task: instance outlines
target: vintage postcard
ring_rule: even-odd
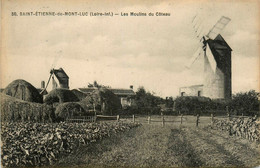
[[[260,27],[260,1],[256,0],[243,1],[175,0],[146,0],[142,1],[132,0],[121,1],[117,0],[105,1],[75,0],[1,0],[1,10],[0,87],[1,135],[1,167],[79,167],[260,167],[259,139],[260,133],[259,117]]]

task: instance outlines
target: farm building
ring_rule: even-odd
[[[119,97],[122,107],[123,108],[130,106],[133,104],[135,93],[132,88],[128,89],[110,89],[113,93]]]

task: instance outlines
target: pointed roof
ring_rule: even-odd
[[[214,40],[215,44],[215,48],[218,49],[229,49],[231,51],[233,50],[231,48],[224,39],[219,33]]]
[[[68,76],[62,68],[58,68],[60,69],[55,69],[51,70],[51,73],[55,73],[54,74],[57,78],[59,81],[63,81],[64,79],[68,79],[69,77]]]

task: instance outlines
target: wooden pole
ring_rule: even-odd
[[[230,121],[230,115],[231,114],[227,113],[228,120]]]
[[[183,114],[181,114],[181,123],[182,125],[183,118]]]
[[[120,119],[118,114],[117,117],[117,122],[119,122],[119,118]]]
[[[95,103],[93,104],[93,108],[95,116],[96,116]]]
[[[164,115],[162,115],[162,126],[164,127],[165,126],[165,122]]]
[[[135,123],[135,115],[133,115],[133,123]]]
[[[197,114],[196,125],[196,127],[198,127],[199,121],[199,114]]]
[[[151,120],[151,116],[148,116],[148,124],[150,124]]]
[[[214,120],[214,116],[212,112],[211,114],[211,124],[213,127]]]

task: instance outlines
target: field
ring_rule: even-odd
[[[195,126],[196,117],[190,116],[184,116],[182,125],[180,122],[180,117],[166,117],[164,127],[162,124],[160,116],[152,117],[151,124],[148,124],[146,118],[142,117],[136,118],[136,121],[141,122],[142,126],[130,130],[102,140],[88,146],[83,147],[74,154],[59,160],[55,167],[65,166],[69,167],[73,166],[92,167],[255,167],[260,165],[260,160],[259,143],[254,142],[233,136],[229,136],[228,133],[212,129],[208,126],[210,123],[210,117],[201,117],[200,122],[198,127]]]

